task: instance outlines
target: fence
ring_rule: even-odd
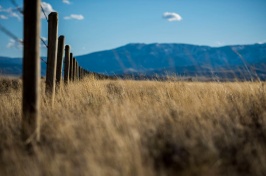
[[[23,55],[23,80],[22,125],[22,134],[23,140],[25,140],[27,144],[31,144],[34,142],[39,141],[40,137],[40,65],[40,24],[41,0],[24,0],[24,12],[23,10],[24,18],[24,38],[23,42],[24,46]],[[53,106],[56,88],[60,87],[61,83],[64,77],[64,84],[66,85],[70,83],[68,82],[82,80],[89,72],[80,66],[73,54],[69,45],[64,46],[65,37],[62,35],[58,37],[58,14],[55,12],[51,12],[48,17],[48,35],[47,58],[47,63],[46,78],[45,91],[51,103],[51,108]],[[62,77],[62,72],[65,75]]]

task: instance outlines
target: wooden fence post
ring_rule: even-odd
[[[60,37],[59,35],[58,41],[58,45],[57,60],[56,76],[56,83],[59,89],[59,87],[61,82],[62,72],[62,67],[63,63],[62,65],[63,59],[64,43],[65,37],[61,35]]]
[[[75,80],[78,81],[77,68],[78,70],[78,63],[76,59],[76,67],[75,72],[76,70],[75,74],[76,76],[75,75]]]
[[[78,64],[77,59],[76,62],[76,81],[78,81],[78,66],[79,68]]]
[[[79,65],[77,61],[77,70],[76,68],[77,81],[79,81]]]
[[[73,58],[73,81],[76,81],[76,60],[77,59]]]
[[[73,59],[73,53],[70,53],[70,66],[69,77],[69,81],[73,81],[73,62],[74,64]]]
[[[78,74],[77,74],[77,71],[78,71],[78,63],[77,60],[76,60],[76,70],[75,69],[76,73],[75,74],[76,76],[75,78],[77,82],[78,81]],[[76,58],[75,58],[76,59]]]
[[[48,47],[47,62],[46,81],[46,93],[49,97],[51,100],[51,104],[53,108],[54,101],[55,91],[55,78],[56,74],[57,54],[57,46],[58,40],[57,42],[58,24],[58,14],[55,12],[51,12],[48,17],[49,18],[48,23]]]
[[[40,117],[40,37],[40,11],[41,1],[39,0],[31,1],[33,0],[24,0],[24,38],[23,61],[23,77],[22,110],[22,136],[23,140],[27,142],[28,144],[33,142],[35,140],[39,141],[40,135],[40,123],[39,125]]]
[[[79,80],[83,79],[81,77],[81,67],[79,67]]]
[[[65,47],[65,56],[64,71],[64,80],[65,84],[68,84],[69,83],[69,79],[70,65],[70,47],[71,46],[67,45]]]

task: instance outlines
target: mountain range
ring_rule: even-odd
[[[219,47],[214,47],[184,44],[161,44],[157,43],[151,44],[132,43],[127,45],[110,50],[101,51],[75,57],[81,66],[89,71],[109,75],[115,75],[119,77],[129,76],[129,75],[137,77],[140,75],[144,75],[144,77],[152,77],[155,75],[161,77],[174,75],[186,77],[193,77],[218,78],[235,79],[233,78],[249,80],[258,78],[262,80],[266,80],[266,44],[239,45],[235,45]],[[8,58],[0,57],[0,74],[21,74],[21,59],[17,58]],[[42,64],[42,74],[45,75],[45,64]]]

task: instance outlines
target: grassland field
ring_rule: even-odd
[[[41,116],[41,138],[40,143],[34,146],[35,154],[29,154],[25,149],[25,144],[21,139],[20,131],[21,127],[22,82],[18,79],[0,78],[0,175],[22,176],[33,175],[38,176],[53,175],[130,176],[169,176],[173,175],[188,176],[241,176],[266,176],[266,82],[210,82],[160,81],[108,80],[98,80],[93,77],[89,77],[79,82],[71,83],[67,86],[63,86],[57,91],[53,108],[49,105],[44,92],[44,85],[42,81]]]

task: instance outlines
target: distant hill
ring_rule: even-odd
[[[21,75],[22,59],[20,58],[12,58],[4,57],[0,57],[0,75]]]
[[[266,79],[266,44],[240,45],[217,47],[202,46],[185,44],[158,44],[130,44],[111,50],[103,51],[77,57],[79,63],[89,70],[110,75],[132,75],[136,76],[140,74],[145,75],[149,77],[153,75],[161,76],[170,75],[190,76],[193,77],[197,76],[210,77],[218,77],[234,79],[234,78],[249,79],[259,77],[262,79]]]
[[[120,77],[123,77],[131,75],[135,77],[142,75],[147,78],[152,77],[155,75],[161,77],[168,75],[177,75],[187,77],[225,78],[230,80],[236,78],[248,80],[257,78],[258,77],[263,80],[266,80],[266,44],[240,45],[217,47],[202,46],[186,44],[141,44],[137,43],[135,44],[129,44],[115,49],[97,52],[76,57],[80,65],[89,71],[109,75],[116,75]],[[0,74],[12,74],[17,75],[21,74],[21,64],[22,60],[19,58],[10,58],[0,57]],[[44,77],[46,67],[44,63],[42,63],[42,74]]]
[[[0,75],[6,75],[17,76],[21,76],[22,74],[22,58],[18,58],[2,57],[0,55]],[[46,64],[42,62],[41,63],[41,75],[44,76],[45,76],[46,72]]]

